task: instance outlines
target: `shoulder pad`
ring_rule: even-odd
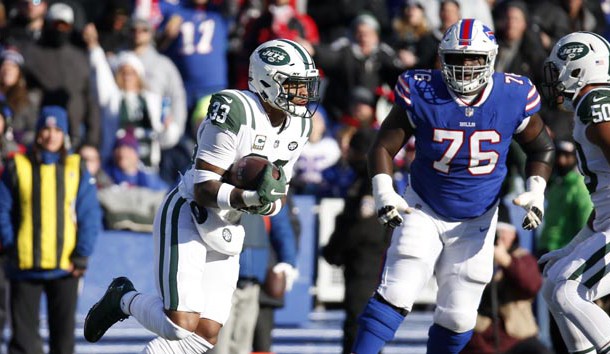
[[[239,131],[241,126],[247,125],[248,119],[247,114],[252,115],[252,108],[244,95],[236,91],[230,90],[225,90],[215,94],[211,98],[207,116],[212,122],[215,125],[221,128],[221,129],[230,131],[236,135]],[[248,104],[248,108],[244,106]]]
[[[596,123],[600,123],[610,121],[610,89],[598,89],[591,92],[583,98],[583,101],[578,105],[577,116],[583,124]]]

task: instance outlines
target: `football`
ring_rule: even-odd
[[[279,169],[264,157],[255,155],[248,155],[234,162],[229,168],[224,177],[227,183],[231,184],[238,188],[248,190],[256,190],[258,187],[263,176],[265,167],[268,165],[272,165],[274,170],[273,173],[273,177],[277,179],[280,177]]]

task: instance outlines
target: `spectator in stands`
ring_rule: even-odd
[[[167,183],[172,183],[176,180],[178,171],[183,171],[190,161],[191,150],[184,147],[183,136],[185,132],[187,121],[186,93],[182,79],[178,70],[171,60],[157,51],[154,45],[154,29],[150,21],[142,17],[135,17],[131,23],[131,33],[132,49],[144,65],[145,79],[148,89],[162,97],[162,120],[167,132],[167,139],[161,151],[160,172],[161,176]]]
[[[118,185],[122,185],[147,188],[159,191],[166,191],[169,187],[160,177],[157,173],[146,168],[142,163],[139,156],[139,144],[134,135],[128,132],[125,135],[117,139],[115,145],[113,152],[113,160],[105,167],[105,171],[114,183]]]
[[[269,255],[272,247],[278,258],[278,262],[270,271],[283,275],[276,279],[285,279],[284,287],[280,290],[282,294],[286,291],[290,291],[294,282],[298,276],[298,272],[296,268],[296,236],[290,225],[289,207],[284,207],[278,214],[272,217],[263,217],[259,215],[242,215],[242,224],[248,233],[240,258],[239,278],[232,299],[232,308],[228,320],[221,329],[217,345],[207,353],[220,354],[250,354],[252,350],[254,333],[259,311],[259,295],[266,278]]]
[[[392,45],[405,64],[407,69],[419,67],[422,68],[430,68],[430,63],[434,62],[436,55],[436,44],[429,35],[431,29],[426,18],[424,7],[420,0],[408,0],[403,3],[400,15],[393,19],[392,24],[393,32]]]
[[[260,17],[253,20],[245,26],[243,42],[243,47],[240,57],[240,74],[237,78],[237,87],[246,88],[248,76],[247,72],[248,64],[248,56],[257,46],[269,40],[281,38],[292,40],[296,40],[302,38],[316,46],[319,42],[319,35],[317,26],[311,17],[306,14],[299,13],[293,0],[265,0],[266,8]]]
[[[113,183],[112,179],[108,176],[102,168],[101,157],[99,151],[95,146],[84,144],[79,147],[78,152],[82,159],[85,163],[88,171],[94,180],[96,186],[98,190],[103,188],[110,187]]]
[[[462,18],[473,18],[479,20],[484,23],[489,24],[489,28],[494,31],[495,29],[494,23],[490,6],[486,0],[458,0],[460,4]]]
[[[561,248],[568,244],[571,240],[584,226],[592,211],[592,203],[583,177],[576,168],[577,162],[575,145],[572,141],[562,140],[556,142],[556,157],[554,169],[555,175],[549,182],[549,186],[546,193],[548,207],[546,211],[545,221],[537,247],[537,255],[541,255]],[[555,321],[550,315],[550,332],[552,344],[556,354],[567,354],[568,352]]]
[[[485,288],[479,308],[473,336],[468,344],[460,353],[465,354],[493,354],[497,353],[512,354],[550,354],[553,353],[538,340],[538,327],[532,311],[532,304],[542,284],[542,276],[537,267],[536,258],[525,249],[519,247],[519,241],[516,227],[508,222],[506,216],[501,216],[497,226],[494,253],[495,272],[491,282]]]
[[[373,93],[365,87],[357,86],[352,89],[349,93],[348,111],[340,118],[340,123],[348,126],[352,126],[358,128],[372,127],[376,125],[376,107],[377,99]]]
[[[25,42],[20,45],[20,49],[25,59],[24,69],[28,83],[28,88],[38,90],[42,96],[41,105],[57,105],[63,107],[67,110],[70,121],[70,130],[69,134],[72,145],[77,147],[84,142],[98,146],[100,142],[100,119],[98,106],[90,89],[90,69],[89,62],[82,49],[77,47],[70,42],[74,20],[74,12],[71,7],[64,3],[58,2],[50,6],[46,16],[45,25],[41,38],[36,42]]]
[[[39,100],[28,93],[26,81],[23,72],[24,58],[16,49],[5,49],[0,54],[0,92],[4,97],[13,114],[11,127],[14,134],[15,140],[23,144],[28,145],[32,143],[34,139],[38,103],[34,102]]]
[[[67,111],[57,106],[44,106],[36,126],[37,133],[35,143],[27,154],[17,154],[7,165],[0,184],[0,239],[3,251],[8,255],[7,275],[10,280],[10,304],[12,331],[9,353],[42,353],[43,349],[39,331],[40,302],[42,292],[46,294],[50,338],[49,345],[51,353],[73,353],[75,341],[75,316],[79,279],[86,272],[89,255],[91,256],[100,227],[101,216],[95,187],[88,172],[77,154],[71,153],[65,143],[68,127]]]
[[[160,3],[163,19],[158,29],[158,47],[160,51],[170,57],[180,71],[187,93],[187,106],[190,111],[200,98],[228,87],[227,51],[228,47],[228,23],[222,13],[209,4],[209,0],[189,0],[174,4],[167,2]]]
[[[326,73],[328,81],[328,86],[322,103],[334,121],[338,121],[342,115],[348,112],[349,102],[347,93],[351,92],[357,86],[365,87],[373,94],[377,88],[385,84],[393,87],[399,74],[404,70],[405,64],[398,59],[394,50],[387,44],[380,40],[380,26],[377,20],[370,15],[364,14],[355,18],[351,26],[351,36],[343,38],[330,46],[321,45],[313,46],[305,41],[301,42],[314,57],[318,67]]]
[[[529,77],[535,84],[542,82],[543,64],[546,58],[546,54],[539,35],[533,31],[529,30],[530,26],[528,16],[528,9],[525,3],[518,1],[511,1],[503,8],[497,28],[496,34],[498,38],[499,49],[495,65],[495,70],[499,72],[505,72],[517,74]]]
[[[323,182],[322,171],[334,165],[338,161],[341,156],[341,152],[338,143],[331,135],[327,133],[325,118],[326,113],[323,108],[319,107],[312,119],[312,131],[309,137],[309,142],[305,147],[295,165],[294,177],[291,181],[291,188],[293,188],[295,194],[305,194],[318,195],[320,186]]]
[[[5,160],[13,157],[15,153],[25,153],[25,146],[15,141],[13,129],[13,113],[7,102],[3,101],[0,101],[0,177],[3,171]]]
[[[356,178],[345,200],[345,206],[343,212],[337,217],[334,230],[327,245],[323,248],[322,253],[325,260],[331,264],[343,267],[343,272],[345,280],[345,292],[343,304],[346,315],[343,327],[343,354],[350,354],[357,331],[357,318],[364,308],[371,294],[377,287],[385,252],[389,244],[391,235],[382,225],[377,222],[374,202],[366,166],[366,154],[375,136],[376,132],[368,127],[357,131],[353,137],[350,144],[349,163],[356,172]]]
[[[309,0],[307,3],[307,13],[313,18],[319,29],[322,43],[326,45],[330,44],[338,39],[349,35],[350,29],[348,26],[355,18],[364,13],[367,13],[374,17],[379,24],[379,33],[386,37],[391,31],[391,25],[387,5],[385,1],[366,1],[362,0],[348,1]]]
[[[126,0],[113,0],[107,1],[107,5],[102,17],[96,25],[99,31],[99,37],[100,45],[106,54],[110,56],[118,53],[119,51],[124,50],[130,39],[130,15],[132,11],[131,5],[132,1]]]
[[[273,340],[272,335],[272,331],[275,326],[275,310],[284,307],[284,297],[277,293],[278,288],[284,294],[289,291],[288,284],[282,284],[284,277],[280,271],[287,266],[283,265],[276,268],[277,265],[282,263],[277,253],[285,253],[290,250],[291,245],[289,241],[282,247],[287,249],[278,251],[275,246],[269,255],[268,268],[259,296],[259,310],[254,335],[252,347],[252,352],[270,353]],[[277,216],[270,218],[270,228],[269,232],[278,235],[293,235],[297,245],[300,234],[301,225],[290,196],[289,195],[286,205]],[[285,240],[292,240],[292,237],[286,237]]]
[[[162,120],[162,99],[160,95],[146,89],[145,74],[143,65],[139,58],[131,51],[122,52],[114,61],[115,71],[114,75],[99,43],[96,30],[94,24],[88,24],[83,32],[83,37],[89,49],[89,53],[95,85],[94,90],[97,94],[98,102],[102,110],[104,126],[103,142],[101,152],[103,163],[107,163],[111,156],[116,139],[131,130],[138,140],[140,147],[140,158],[145,165],[155,170],[159,167],[161,148],[175,143],[179,131],[169,129],[169,119],[167,125]]]
[[[459,1],[455,0],[441,0],[438,16],[440,20],[440,27],[433,28],[431,32],[423,41],[426,43],[434,43],[433,48],[437,48],[446,30],[452,25],[462,18]],[[437,57],[435,57],[427,63],[427,68],[440,68],[440,64]],[[426,66],[423,62],[422,67]]]
[[[531,30],[538,33],[541,39],[542,44],[547,53],[549,53],[556,42],[562,37],[570,32],[570,22],[567,14],[557,2],[553,1],[544,1],[535,5],[530,13],[532,13],[532,19]]]
[[[561,0],[561,6],[568,15],[570,28],[570,32],[581,31],[587,31],[600,34],[603,33],[605,24],[596,17],[594,12],[598,10],[602,3],[583,0]]]
[[[47,0],[20,0],[16,2],[16,8],[9,17],[8,25],[3,34],[2,42],[8,41],[11,44],[27,42],[34,42],[39,40],[42,34],[48,6]]]

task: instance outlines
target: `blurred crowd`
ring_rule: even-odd
[[[312,55],[322,74],[321,103],[313,119],[311,140],[297,164],[291,187],[292,193],[346,199],[347,208],[337,222],[337,230],[371,229],[349,244],[335,241],[323,254],[333,264],[345,265],[346,277],[364,299],[374,290],[376,274],[367,274],[364,281],[352,277],[368,259],[380,259],[388,239],[365,240],[383,233],[374,222],[374,207],[366,174],[366,149],[393,100],[393,89],[399,74],[407,69],[438,68],[437,46],[445,30],[461,18],[477,18],[494,29],[499,46],[495,70],[528,76],[537,85],[541,84],[543,63],[557,39],[573,31],[592,31],[609,38],[610,0],[441,0],[330,1],[326,0],[0,0],[0,172],[9,157],[29,151],[38,139],[37,128],[46,106],[64,110],[68,121],[62,129],[66,149],[79,154],[96,186],[106,228],[149,231],[155,211],[167,189],[176,184],[181,172],[189,167],[198,125],[206,116],[211,93],[227,88],[248,89],[248,58],[253,49],[267,40],[284,37],[301,43]],[[589,205],[573,162],[566,163],[564,154],[557,154],[564,159],[548,193],[560,198],[574,189],[574,214]],[[569,113],[546,107],[540,112],[562,152],[574,157]],[[562,225],[564,210],[548,210],[548,224],[539,247],[541,251],[561,247],[577,225]],[[395,179],[399,192],[405,189],[416,142],[409,141],[395,161]],[[519,188],[524,162],[517,147],[511,159],[505,194]],[[348,303],[347,331],[353,331],[353,322],[362,305],[360,298]],[[540,286],[535,278],[533,284],[515,297],[531,299]],[[512,238],[502,249],[504,258],[515,249]],[[360,252],[374,243],[375,256]],[[502,232],[513,233],[507,218]]]
[[[358,129],[377,127],[392,103],[394,83],[403,70],[415,68],[438,68],[437,46],[445,29],[462,17],[475,17],[494,28],[500,47],[495,70],[529,76],[536,85],[541,81],[543,61],[557,39],[571,31],[584,30],[607,34],[606,17],[610,15],[610,3],[596,0],[512,1],[458,0],[449,1],[391,0],[384,1],[208,0],[114,0],[101,2],[81,0],[13,0],[1,2],[0,21],[0,100],[5,123],[2,148],[5,157],[11,151],[31,145],[34,138],[34,126],[41,107],[52,104],[64,107],[69,114],[69,145],[87,160],[100,190],[117,185],[164,190],[175,184],[180,174],[189,164],[198,124],[205,118],[210,94],[225,88],[247,89],[248,54],[259,44],[272,38],[288,38],[299,42],[313,54],[317,65],[323,71],[322,102],[315,117],[311,143],[298,164],[292,185],[294,193],[328,197],[344,197],[357,176],[349,162],[349,141]],[[564,113],[547,107],[541,114],[557,139],[570,139],[570,118]],[[397,161],[397,176],[404,176],[406,150]]]

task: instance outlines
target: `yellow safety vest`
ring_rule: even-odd
[[[15,242],[18,268],[24,270],[36,269],[47,270],[60,268],[68,270],[70,263],[70,257],[76,245],[77,229],[75,208],[80,178],[80,156],[75,154],[66,156],[64,164],[33,164],[26,155],[18,154],[14,158],[16,169],[18,194],[16,202],[20,209],[20,222]]]

